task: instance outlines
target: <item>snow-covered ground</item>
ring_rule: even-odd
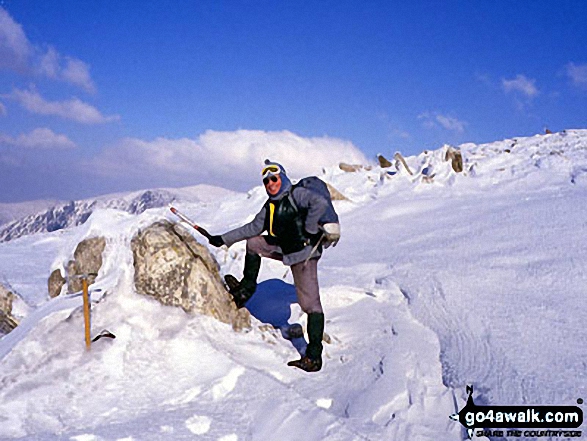
[[[165,440],[204,439],[224,441],[251,440],[460,440],[461,426],[447,417],[464,406],[466,384],[475,385],[477,403],[574,405],[587,395],[586,265],[587,215],[587,130],[577,130],[481,145],[462,145],[466,172],[455,175],[442,149],[406,159],[415,176],[403,170],[374,168],[353,173],[328,168],[323,177],[350,199],[336,203],[344,236],[337,247],[326,251],[319,267],[328,338],[323,370],[311,375],[286,366],[286,361],[298,358],[297,347],[257,319],[251,332],[235,333],[230,327],[207,317],[190,315],[135,294],[132,286],[133,268],[129,239],[141,227],[171,214],[164,208],[148,210],[137,217],[112,209],[96,211],[84,225],[56,232],[33,235],[0,244],[0,281],[9,284],[21,297],[14,309],[24,318],[19,329],[0,340],[0,439],[70,440]],[[106,328],[118,336],[115,340],[102,339],[85,353],[79,296],[48,300],[46,283],[50,270],[64,263],[82,238],[97,234],[108,237],[104,265],[94,287],[93,333]],[[185,203],[177,207],[214,233],[221,233],[252,218],[264,201],[264,190],[260,186],[245,194],[222,194],[214,201]],[[273,315],[305,324],[305,317],[292,299],[291,276],[279,262],[264,262],[259,291],[248,307],[261,319],[260,309],[274,307]],[[224,273],[240,273],[245,246],[241,242],[230,249],[212,249]],[[422,171],[434,176],[431,182],[423,182]]]

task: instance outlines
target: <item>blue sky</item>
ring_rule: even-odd
[[[549,1],[218,1],[64,1],[0,0],[0,202],[45,198],[74,199],[102,193],[160,186],[178,186],[208,183],[245,190],[252,183],[242,175],[255,174],[259,158],[269,154],[304,174],[302,163],[373,159],[378,152],[391,157],[395,151],[410,155],[448,143],[485,142],[563,129],[587,128],[587,2],[575,0]],[[300,162],[297,145],[313,159]]]

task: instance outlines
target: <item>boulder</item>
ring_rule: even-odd
[[[395,167],[399,172],[400,168],[400,162],[406,170],[410,175],[413,175],[413,173],[409,167],[405,159],[401,153],[397,151],[394,155],[395,163]]]
[[[379,164],[381,168],[388,168],[392,166],[392,163],[382,155],[378,153],[377,157]]]
[[[105,238],[101,237],[94,237],[85,239],[78,244],[74,252],[74,259],[68,262],[67,267],[67,275],[68,291],[71,293],[82,290],[82,279],[78,276],[87,275],[88,285],[91,285],[95,280],[102,265],[102,254],[105,248],[106,242]]]
[[[221,279],[218,264],[206,247],[198,243],[195,239],[183,226],[166,221],[161,221],[153,224],[137,233],[131,242],[135,268],[134,281],[136,291],[140,294],[152,297],[165,305],[181,307],[186,312],[197,312],[211,316],[225,323],[231,324],[235,331],[250,327],[250,315],[246,309],[238,310],[224,286]]]
[[[66,279],[63,276],[60,269],[55,269],[50,275],[48,281],[48,293],[51,298],[57,297],[61,292],[63,287],[66,283]]]
[[[448,146],[445,156],[445,161],[451,161],[451,165],[453,169],[456,173],[461,173],[463,170],[463,160],[461,151],[451,146]]]
[[[327,183],[326,184],[332,200],[334,201],[339,200],[348,200],[348,198],[333,186],[331,184]]]
[[[12,331],[16,327],[18,323],[12,315],[12,305],[14,298],[14,294],[7,288],[0,284],[0,335],[6,334]]]

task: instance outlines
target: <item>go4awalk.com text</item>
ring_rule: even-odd
[[[576,406],[479,406],[474,403],[472,396],[473,387],[466,387],[469,394],[466,406],[457,413],[451,416],[452,420],[459,421],[467,430],[471,438],[473,435],[491,437],[522,437],[527,438],[550,437],[580,438],[583,432],[579,429],[583,422],[583,412],[581,408]],[[578,399],[577,404],[582,405],[584,400]]]

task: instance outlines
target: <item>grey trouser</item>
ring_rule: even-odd
[[[317,269],[318,258],[307,260],[307,265],[303,262],[297,263],[291,266],[295,286],[299,305],[305,313],[322,313],[323,311],[320,299]],[[268,244],[263,236],[257,236],[247,240],[246,248],[248,253],[255,254],[276,260],[283,260],[283,256],[280,246]]]

